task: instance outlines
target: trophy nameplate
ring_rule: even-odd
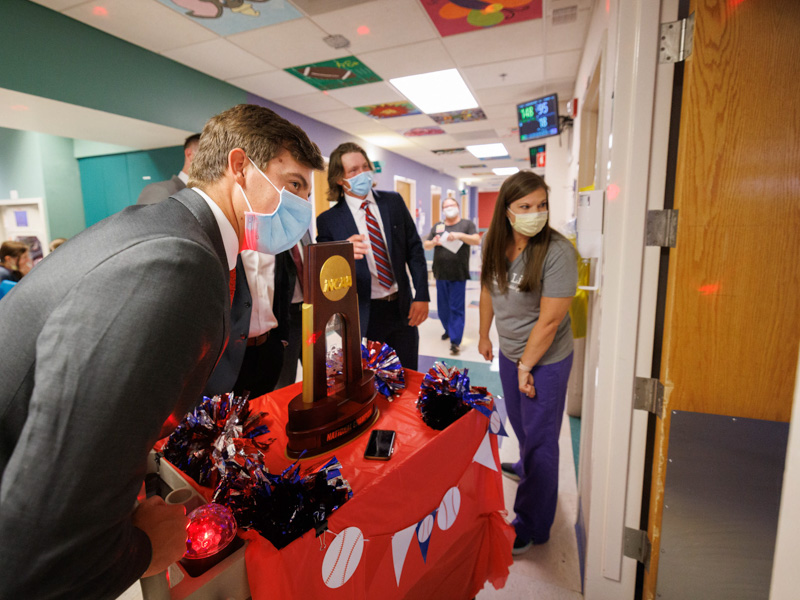
[[[287,455],[292,458],[305,457],[321,454],[355,437],[372,424],[376,409],[374,399],[376,395],[373,372],[362,368],[360,331],[353,248],[351,242],[329,242],[306,246],[303,279],[304,301],[302,307],[302,333],[303,391],[289,402],[286,431],[288,438]],[[333,315],[338,315],[341,320],[343,372],[336,379],[332,388],[328,389],[326,368],[327,350],[326,328]]]

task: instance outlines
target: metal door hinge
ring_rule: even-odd
[[[661,24],[659,44],[660,42],[659,63],[672,63],[681,62],[690,56],[692,52],[695,17],[693,12],[688,18]]]
[[[650,378],[636,377],[634,384],[634,400],[633,405],[635,409],[644,410],[656,415],[658,418],[662,418],[663,400],[663,385],[659,380]]]
[[[665,209],[661,210],[648,210],[646,228],[646,246],[675,247],[677,236],[678,210],[670,209]]]
[[[623,552],[624,556],[634,559],[644,564],[645,568],[649,570],[651,545],[646,531],[639,530],[626,527],[624,533],[624,545]]]

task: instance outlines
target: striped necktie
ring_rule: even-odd
[[[379,224],[369,208],[369,201],[364,201],[361,206],[366,215],[366,222],[376,266],[377,274],[379,282],[384,288],[389,289],[393,283],[393,278],[391,266],[381,232]]]

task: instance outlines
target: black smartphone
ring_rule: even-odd
[[[366,459],[383,460],[388,460],[393,452],[394,443],[396,432],[391,430],[372,430],[370,435],[364,456]]]

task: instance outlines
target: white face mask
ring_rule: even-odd
[[[458,207],[446,207],[443,212],[446,218],[450,219],[454,219],[455,218],[459,215],[459,211]]]
[[[533,237],[541,231],[547,223],[548,217],[548,211],[529,213],[524,213],[518,214],[508,209],[508,213],[515,216],[515,221],[510,225],[519,233],[528,237]]]

